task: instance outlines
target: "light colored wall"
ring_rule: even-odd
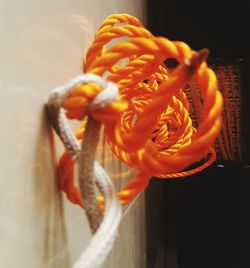
[[[44,105],[50,90],[82,72],[81,68],[83,55],[93,39],[96,30],[100,22],[106,17],[114,13],[128,13],[143,19],[143,0],[58,0],[0,0],[0,118],[1,122],[0,179],[0,267],[14,268],[19,267],[33,268],[58,267],[62,268],[70,267],[91,238],[87,222],[82,210],[70,204],[57,190],[55,165],[62,148],[55,146],[58,142],[49,129],[44,109]],[[108,267],[144,268],[144,236],[143,232],[144,206],[143,197],[140,197],[127,212],[120,228],[120,237],[112,254],[107,262]],[[123,264],[118,266],[117,262],[122,260]],[[127,266],[126,258],[130,258]],[[122,252],[125,257],[121,259]]]

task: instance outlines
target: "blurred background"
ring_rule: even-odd
[[[210,52],[208,63],[217,75],[219,86],[224,98],[223,125],[221,132],[215,144],[217,155],[217,160],[212,166],[200,173],[183,179],[173,180],[152,180],[146,192],[147,223],[147,267],[189,268],[200,267],[226,268],[231,267],[250,267],[249,254],[249,226],[250,190],[249,186],[250,170],[250,119],[249,62],[250,56],[249,47],[249,19],[247,6],[245,1],[230,2],[226,1],[167,1],[161,0],[155,1],[147,0],[147,27],[156,35],[164,36],[172,40],[180,40],[185,42],[195,49],[209,48]],[[199,88],[195,85],[189,85],[187,92],[188,96],[191,101],[199,96]],[[194,122],[199,121],[201,106],[193,101],[192,114]]]

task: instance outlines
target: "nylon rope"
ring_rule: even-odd
[[[95,264],[91,266],[80,266],[81,260],[87,261],[98,258],[104,260],[99,254],[103,250],[106,257],[111,247],[120,219],[121,211],[118,204],[126,204],[134,199],[136,195],[146,188],[152,176],[161,179],[180,178],[194,174],[206,168],[215,161],[216,155],[213,144],[221,128],[223,99],[217,84],[217,79],[212,69],[208,67],[206,60],[210,51],[206,49],[195,52],[185,42],[171,41],[163,37],[156,37],[146,29],[138,19],[127,14],[112,14],[101,23],[94,40],[87,52],[84,62],[84,75],[78,77],[67,84],[52,91],[48,103],[48,108],[51,122],[56,132],[61,138],[65,146],[65,151],[59,160],[58,169],[60,189],[65,193],[69,201],[84,208],[94,235],[90,243],[91,253],[83,254],[74,267],[100,267]],[[132,168],[138,171],[138,175],[119,192],[115,194],[112,184],[104,170],[95,162],[95,150],[98,139],[98,131],[101,123],[104,127],[106,141],[113,152],[118,158]],[[197,129],[193,125],[188,101],[185,91],[185,86],[194,81],[198,84],[202,95],[202,115]],[[66,119],[76,119],[82,121],[81,126],[74,135]],[[74,180],[74,162],[79,162],[79,189]],[[169,59],[175,59],[179,65],[172,70],[167,67],[164,62]],[[95,184],[102,194],[98,197],[95,192]],[[103,230],[111,233],[109,238],[104,236]],[[196,168],[190,169],[190,165],[200,163]],[[98,252],[97,248],[103,248],[96,256],[94,252]],[[112,96],[112,92],[117,90],[118,95]],[[120,199],[117,203],[115,196]]]

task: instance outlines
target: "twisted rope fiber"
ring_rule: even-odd
[[[142,24],[135,18],[126,14],[116,14],[107,18],[100,26],[92,45],[87,52],[84,67],[85,72],[108,76],[107,80],[115,82],[119,88],[121,97],[110,105],[104,108],[91,111],[91,116],[104,125],[107,142],[112,150],[120,160],[139,171],[138,176],[124,187],[118,194],[121,204],[126,204],[148,185],[151,176],[162,178],[179,178],[191,175],[202,170],[213,163],[216,157],[212,144],[220,130],[221,124],[222,98],[217,86],[217,80],[214,73],[207,65],[205,61],[208,54],[207,49],[199,52],[192,51],[184,42],[173,42],[165,38],[154,36],[144,28]],[[83,120],[86,116],[86,108],[91,99],[99,93],[98,89],[93,85],[88,84],[76,87],[63,102],[63,106],[69,119],[76,119]],[[79,191],[74,183],[73,162],[67,149],[59,161],[59,176],[61,188],[66,194],[70,201],[83,207],[83,201],[80,197]],[[189,105],[185,92],[181,89],[192,80],[196,80],[200,87],[204,99],[203,112],[203,118],[197,130],[192,125],[192,119],[189,113]],[[179,62],[179,66],[172,71],[165,67],[164,61],[169,58],[174,58]],[[190,165],[204,159],[206,161],[200,166],[192,170],[184,170]],[[84,123],[76,133],[77,139],[82,140],[85,130]],[[128,37],[128,39],[121,41],[108,48],[110,41],[121,37]],[[102,208],[104,204],[102,197],[97,197]],[[116,64],[122,60],[127,62],[121,66]]]

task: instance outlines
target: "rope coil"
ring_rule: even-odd
[[[216,155],[212,145],[221,128],[223,99],[218,89],[216,76],[206,63],[208,52],[206,48],[197,52],[191,50],[184,42],[174,42],[162,37],[156,37],[146,29],[138,19],[126,14],[114,14],[109,17],[101,24],[94,40],[86,55],[84,66],[84,74],[72,80],[64,86],[57,88],[51,92],[48,103],[48,109],[50,120],[55,130],[65,145],[65,152],[60,158],[58,169],[60,189],[65,192],[69,200],[73,203],[84,207],[94,236],[86,250],[75,263],[74,268],[87,267],[100,267],[113,245],[121,216],[121,204],[126,204],[147,186],[152,177],[165,178],[178,178],[194,174],[211,165],[216,159]],[[111,181],[105,171],[95,160],[95,153],[99,135],[99,128],[102,123],[104,127],[106,140],[113,152],[119,159],[138,171],[137,177],[127,184],[117,195]],[[203,117],[197,130],[193,125],[188,99],[183,89],[190,81],[195,81],[199,84],[203,98]],[[83,121],[81,126],[74,135],[66,119],[75,119]],[[79,162],[79,189],[74,183],[74,162]],[[172,70],[168,69],[164,62],[173,58],[178,62],[178,66]],[[188,170],[189,165],[205,160],[199,167]],[[110,47],[109,42],[122,37],[124,41],[119,41]],[[96,184],[102,195],[97,197],[95,191]]]
[[[87,52],[83,72],[106,76],[108,81],[114,82],[119,89],[120,95],[116,101],[103,108],[88,111],[94,119],[104,125],[106,138],[111,149],[117,157],[131,167],[139,171],[138,175],[132,182],[128,183],[118,195],[122,204],[128,203],[141,191],[146,187],[151,177],[166,178],[177,178],[190,175],[200,171],[210,165],[215,159],[215,151],[211,146],[221,128],[222,96],[218,89],[216,77],[213,71],[207,66],[206,61],[208,50],[192,51],[184,42],[173,42],[165,38],[153,36],[135,17],[124,14],[115,14],[107,18],[101,25],[91,46]],[[90,102],[101,91],[96,84],[77,85],[64,100],[62,105],[69,119],[85,120],[87,115],[87,108]],[[59,162],[59,177],[61,188],[72,203],[83,206],[78,188],[74,185],[73,162],[70,155],[66,149]],[[189,103],[183,88],[192,80],[196,80],[202,91],[204,103],[203,108],[203,119],[196,130],[193,126],[189,111]],[[174,58],[179,64],[173,71],[168,69],[163,62],[170,58]],[[192,164],[204,159],[207,155],[211,155],[209,159],[199,167],[193,170],[184,170]],[[83,137],[85,128],[85,122],[75,135],[80,141]],[[108,43],[120,37],[127,37],[128,39],[119,41],[107,49]],[[98,197],[101,207],[104,203],[102,197]],[[125,61],[122,66],[118,63]]]

